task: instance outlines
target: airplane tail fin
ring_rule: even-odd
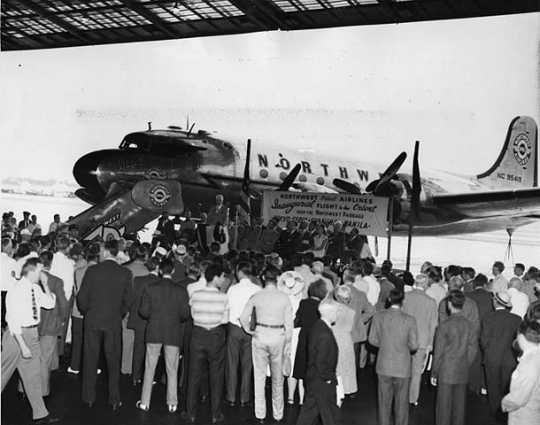
[[[538,145],[537,124],[533,118],[525,116],[518,116],[512,120],[508,129],[504,145],[496,161],[489,170],[481,174],[477,175],[477,179],[482,183],[494,189],[511,189],[538,187]]]

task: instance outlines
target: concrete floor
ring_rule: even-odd
[[[179,425],[183,424],[179,413],[171,414],[167,412],[165,404],[165,385],[155,384],[150,412],[142,412],[134,407],[140,396],[140,386],[135,388],[130,385],[128,377],[122,377],[121,388],[123,406],[118,413],[113,413],[106,403],[106,377],[104,373],[98,377],[98,396],[93,410],[83,407],[80,396],[81,392],[80,376],[68,375],[63,371],[57,371],[52,374],[51,394],[46,403],[52,415],[61,419],[60,424],[117,425]],[[346,399],[341,409],[343,425],[377,425],[376,382],[372,367],[360,372],[358,378],[359,390],[355,399]],[[31,410],[28,402],[16,394],[16,380],[13,379],[2,394],[1,425],[15,425],[31,423]],[[435,390],[428,384],[426,375],[422,387],[419,407],[410,408],[410,425],[434,425],[434,406]],[[468,400],[467,425],[495,425],[488,412],[487,399],[471,395]],[[249,424],[254,422],[253,406],[244,409],[223,407],[227,425]],[[285,420],[288,425],[295,424],[299,410],[299,406],[286,406]],[[198,424],[210,424],[210,419],[208,402],[199,407]]]

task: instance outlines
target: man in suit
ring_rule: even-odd
[[[493,311],[492,295],[486,288],[488,281],[487,277],[483,274],[478,274],[473,281],[474,290],[470,292],[465,292],[466,297],[475,301],[478,308],[480,323],[487,314]],[[484,369],[482,365],[482,354],[480,349],[478,349],[469,374],[469,389],[473,392],[477,394],[481,393],[482,389],[486,389]]]
[[[167,377],[167,404],[169,412],[176,412],[178,404],[177,391],[178,369],[180,350],[183,340],[183,324],[189,317],[189,300],[187,292],[184,288],[174,283],[171,278],[174,269],[172,260],[165,259],[160,262],[160,271],[162,278],[150,284],[144,289],[139,310],[140,315],[148,320],[146,328],[146,352],[145,371],[141,399],[136,406],[142,410],[149,410],[155,369],[162,348],[163,346]]]
[[[419,347],[416,319],[402,311],[402,306],[404,298],[404,292],[395,289],[390,292],[389,299],[390,309],[377,312],[374,317],[369,335],[369,344],[379,348],[376,366],[376,372],[378,376],[378,401],[379,425],[391,425],[392,409],[395,417],[394,425],[407,425],[409,413],[409,390],[411,371],[411,363],[412,359],[411,352],[415,352]]]
[[[432,384],[438,387],[436,406],[436,425],[463,425],[465,421],[465,404],[469,369],[474,359],[477,349],[477,337],[474,331],[472,323],[464,317],[462,312],[466,297],[460,290],[451,290],[447,298],[448,310],[450,314],[448,318],[439,325],[436,336],[431,378]]]
[[[416,276],[414,289],[405,294],[403,305],[403,311],[416,319],[418,334],[418,342],[419,348],[413,356],[411,368],[411,379],[409,393],[409,402],[414,405],[418,405],[421,377],[426,367],[428,358],[433,346],[433,340],[438,319],[436,303],[434,299],[428,296],[425,292],[429,285],[428,277],[424,273]]]
[[[483,353],[483,360],[485,371],[488,395],[488,399],[492,415],[497,416],[501,416],[500,406],[502,398],[508,391],[512,372],[516,366],[516,362],[512,350],[512,344],[516,336],[521,321],[520,317],[509,312],[512,307],[509,296],[506,292],[494,293],[493,299],[494,311],[487,314],[482,321],[482,328],[480,336],[480,343]]]
[[[150,259],[144,264],[148,272],[146,275],[133,277],[133,301],[130,308],[127,324],[127,328],[132,330],[134,334],[132,370],[132,381],[134,386],[142,382],[142,375],[146,349],[145,340],[145,333],[147,324],[147,320],[139,314],[139,307],[141,303],[142,296],[146,287],[153,283],[159,281],[158,272],[158,265],[155,259]]]
[[[122,350],[121,373],[126,375],[131,374],[134,382],[137,380],[132,375],[134,348],[134,330],[127,325],[131,314],[131,308],[130,311],[126,317],[125,316],[122,322]],[[149,272],[145,264],[148,254],[146,248],[143,246],[138,246],[134,251],[134,258],[131,262],[124,264],[124,267],[131,271],[132,277],[134,279],[141,276],[147,276]],[[133,281],[132,283],[132,290],[133,288]]]
[[[470,320],[473,325],[473,331],[479,336],[480,328],[479,311],[476,302],[472,298],[466,297],[464,303],[462,311],[463,316],[469,320]],[[463,291],[464,280],[459,276],[452,276],[448,282],[448,291],[455,290]],[[444,298],[440,303],[438,308],[439,314],[439,323],[441,323],[449,317],[449,312],[447,308],[447,298]]]
[[[77,298],[79,309],[84,316],[84,330],[83,381],[82,398],[84,403],[92,407],[95,401],[95,390],[97,374],[97,365],[103,341],[108,373],[109,401],[115,411],[121,407],[119,385],[121,356],[122,318],[129,310],[132,297],[132,275],[130,271],[118,264],[115,260],[118,253],[118,241],[109,239],[104,246],[101,262],[88,268],[84,276]]]
[[[320,319],[315,322],[310,331],[308,341],[308,364],[306,374],[306,395],[296,425],[312,425],[319,416],[323,425],[335,425],[339,419],[339,413],[336,389],[337,382],[336,371],[338,356],[338,350],[337,343],[331,329],[332,324],[337,320],[338,307],[334,301],[324,301],[319,304]]]

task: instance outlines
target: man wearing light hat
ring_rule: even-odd
[[[512,372],[516,366],[516,362],[512,350],[512,344],[515,338],[522,319],[509,311],[512,307],[508,292],[494,292],[493,302],[495,311],[486,314],[482,320],[480,343],[483,353],[483,363],[485,368],[488,397],[491,414],[501,420],[502,413],[500,409],[502,397],[508,392]]]

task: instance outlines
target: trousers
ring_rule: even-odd
[[[41,381],[41,352],[37,328],[22,328],[22,337],[31,352],[31,358],[26,359],[22,357],[20,346],[9,330],[5,330],[2,340],[1,365],[1,389],[2,392],[17,368],[23,384],[25,392],[31,406],[34,420],[40,419],[50,414],[45,406],[42,394]]]
[[[164,351],[164,356],[167,378],[167,394],[166,396],[168,405],[178,405],[178,399],[177,395],[178,377],[179,353],[179,347],[175,346],[165,345],[157,343],[146,343],[146,353],[145,368],[141,399],[141,403],[147,406],[150,406],[153,383],[156,365],[158,361],[162,347]]]
[[[133,351],[134,345],[134,330],[127,328],[128,314],[122,321],[122,344],[121,367],[121,374],[131,374],[132,372]]]
[[[257,331],[256,336],[252,338],[252,351],[254,379],[255,413],[256,419],[264,419],[266,416],[266,402],[265,391],[266,375],[268,366],[270,366],[272,389],[272,407],[274,419],[280,421],[283,417],[284,405],[283,382],[284,384],[283,367],[283,354],[285,342],[284,330],[257,327]]]
[[[120,394],[119,385],[120,373],[121,351],[121,328],[115,329],[92,329],[87,327],[84,331],[83,379],[82,380],[82,400],[87,403],[94,403],[96,394],[97,367],[102,343],[104,348],[105,358],[107,366],[108,376],[109,403],[114,404],[120,402]]]
[[[502,398],[508,391],[514,366],[510,364],[502,364],[487,362],[484,363],[488,396],[488,400],[490,407],[491,414],[494,415],[499,414]]]
[[[221,402],[223,393],[224,379],[225,355],[226,336],[224,328],[221,326],[208,330],[198,326],[193,326],[192,331],[190,347],[189,376],[188,388],[186,404],[188,415],[193,417],[196,413],[196,409],[203,372],[206,362],[208,363],[209,378],[210,384],[210,393],[211,413],[213,418],[219,417],[221,410]]]
[[[339,409],[336,403],[336,387],[335,383],[328,384],[324,381],[317,379],[318,380],[306,381],[306,393],[304,401],[297,420],[296,425],[314,425],[318,417],[323,425],[334,425],[339,423]]]
[[[392,411],[394,414],[394,425],[407,425],[409,417],[409,392],[410,378],[402,378],[386,376],[378,374],[378,407],[379,425],[392,425]]]
[[[251,336],[241,328],[231,323],[228,324],[227,347],[226,378],[226,399],[230,402],[235,402],[237,393],[239,369],[240,364],[240,403],[246,403],[249,401],[251,388],[253,366],[252,361]]]
[[[145,329],[144,328],[140,329],[135,329],[134,332],[133,353],[132,356],[132,379],[134,383],[142,379],[145,362],[145,353],[147,349],[145,342]]]
[[[72,325],[71,329],[72,335],[71,360],[70,365],[71,369],[76,371],[80,371],[81,365],[82,354],[83,344],[83,319],[72,316]]]
[[[58,353],[57,351],[58,347],[57,342],[58,336],[53,336],[45,335],[40,337],[41,361],[40,360],[42,396],[48,396],[50,393],[50,373],[54,368],[55,363],[57,363]]]
[[[465,410],[467,386],[466,384],[451,384],[439,383],[437,388],[436,411],[436,425],[461,425],[465,424]]]
[[[409,403],[417,403],[419,398],[420,390],[421,378],[426,366],[428,354],[426,348],[419,348],[416,352],[412,357],[411,366],[411,375],[409,391]]]

